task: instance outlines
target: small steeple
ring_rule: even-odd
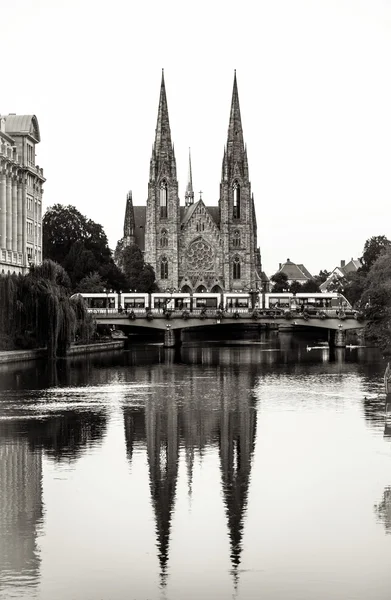
[[[185,196],[185,206],[187,207],[193,204],[194,202],[194,194],[192,180],[192,175],[191,158],[190,147],[189,149],[189,158],[188,177],[188,181]]]
[[[231,164],[236,161],[239,161],[243,159],[244,149],[244,145],[242,125],[241,118],[239,100],[237,83],[236,70],[235,71],[231,106],[227,144],[227,157]]]
[[[127,195],[125,216],[124,223],[124,238],[127,245],[135,244],[135,234],[134,236],[135,224],[134,213],[132,199],[132,191],[129,191]]]

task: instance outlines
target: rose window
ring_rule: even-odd
[[[187,251],[187,262],[190,268],[202,271],[213,270],[214,264],[214,260],[213,251],[212,247],[207,244],[204,240],[199,239],[191,243]]]

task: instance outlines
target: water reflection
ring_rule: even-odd
[[[226,369],[215,371],[213,377],[199,369],[199,363],[213,365],[218,357],[222,358],[217,348],[213,349],[192,348],[189,352],[181,355],[181,360],[192,361],[191,376],[187,369],[188,383],[185,391],[179,384],[172,371],[169,376],[164,370],[154,371],[150,383],[160,389],[164,384],[164,396],[153,395],[147,399],[145,408],[128,406],[123,408],[127,456],[132,461],[135,446],[146,446],[149,471],[151,497],[154,510],[161,585],[166,586],[168,571],[170,530],[175,501],[180,450],[184,450],[187,478],[187,490],[190,498],[192,493],[193,468],[196,455],[201,458],[206,448],[217,447],[219,454],[223,498],[225,504],[231,549],[232,571],[236,582],[241,553],[245,511],[250,478],[251,461],[255,443],[256,427],[255,397],[252,393],[256,375],[255,369],[240,369],[234,367],[237,358],[235,349],[227,349],[225,357],[233,367],[229,373]]]
[[[190,346],[168,351],[159,346],[61,362],[53,366],[40,364],[0,366],[0,536],[0,589],[18,597],[31,597],[40,579],[47,589],[38,598],[66,600],[66,590],[51,590],[45,565],[64,541],[44,529],[42,474],[44,470],[45,510],[53,515],[53,478],[61,470],[64,486],[71,495],[80,491],[66,472],[88,473],[93,487],[100,476],[100,465],[114,469],[110,492],[91,512],[92,524],[107,520],[114,545],[122,545],[125,569],[121,571],[109,548],[103,557],[99,535],[90,534],[91,563],[80,553],[81,571],[71,572],[80,589],[71,584],[70,597],[112,597],[117,600],[133,595],[132,577],[142,591],[150,584],[144,596],[156,599],[162,593],[173,599],[206,596],[195,589],[191,597],[177,587],[186,579],[179,555],[186,551],[190,561],[207,550],[213,536],[217,536],[215,564],[204,581],[210,587],[210,597],[225,598],[234,592],[243,600],[262,595],[277,600],[293,585],[292,598],[339,597],[332,582],[344,575],[333,562],[340,527],[342,546],[356,535],[361,521],[379,531],[372,508],[384,489],[383,497],[374,509],[377,519],[391,533],[391,490],[385,477],[376,493],[372,492],[381,471],[379,462],[375,477],[365,465],[368,455],[374,462],[382,451],[387,465],[390,432],[380,386],[383,364],[376,354],[361,349],[332,351],[322,349],[311,351],[286,334],[277,338],[272,335],[252,345]],[[116,531],[112,498],[120,498],[129,484],[132,494],[140,499],[136,517],[125,511],[117,517],[123,527]],[[323,576],[332,583],[323,597],[299,587],[301,563],[326,585]],[[200,486],[202,466],[211,477],[210,484],[220,492],[215,514],[199,500],[206,491]],[[137,538],[131,550],[132,518],[138,520],[147,551],[139,555]],[[193,551],[194,530],[184,534],[191,515],[195,518],[200,535]],[[69,523],[75,538],[75,554],[80,527],[75,510]],[[124,581],[122,592],[113,592],[113,583],[118,576]],[[329,506],[339,526],[327,527]],[[92,575],[107,568],[108,576],[95,582]],[[200,585],[194,572],[189,578],[188,587]],[[350,588],[345,597],[364,598]],[[211,522],[220,515],[222,523],[221,530]],[[254,575],[260,565],[266,569],[261,578]],[[199,574],[207,567],[198,556]],[[295,473],[290,474],[286,466],[292,459]],[[152,547],[155,563],[145,558]],[[126,470],[115,472],[122,459]],[[280,585],[279,568],[287,577]],[[319,565],[312,550],[319,547]],[[314,535],[312,518],[319,524]],[[353,505],[350,530],[348,512]],[[367,476],[371,484],[360,485]],[[148,535],[148,522],[154,525]]]
[[[0,588],[5,594],[11,591],[9,587],[16,583],[17,587],[14,591],[15,597],[26,597],[31,598],[38,583],[40,562],[40,558],[37,549],[37,533],[42,520],[43,513],[42,492],[42,453],[38,451],[32,451],[27,437],[20,431],[18,423],[0,421]]]
[[[385,528],[386,534],[391,534],[391,486],[385,489],[383,495],[381,502],[374,507],[378,520],[382,522]]]

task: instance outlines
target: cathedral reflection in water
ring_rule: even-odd
[[[175,506],[176,489],[181,451],[186,463],[188,494],[192,495],[193,466],[196,457],[201,457],[206,448],[215,447],[219,454],[221,480],[230,544],[230,554],[233,578],[236,586],[241,557],[243,528],[251,473],[251,466],[256,434],[256,414],[255,399],[252,392],[255,376],[254,369],[233,367],[229,370],[221,365],[213,366],[218,383],[211,390],[211,378],[204,375],[200,365],[192,364],[185,395],[174,374],[163,369],[150,371],[150,385],[163,391],[161,396],[155,395],[147,399],[145,409],[138,407],[124,407],[125,434],[128,459],[132,460],[135,447],[146,447],[149,470],[150,490],[156,525],[156,542],[160,566],[160,580],[163,587],[167,580],[171,523]],[[199,362],[213,365],[213,354],[211,350],[205,357],[198,356]],[[187,358],[195,359],[190,350]],[[192,349],[197,355],[202,349]],[[216,398],[216,389],[220,392]]]

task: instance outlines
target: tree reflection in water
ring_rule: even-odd
[[[376,514],[378,518],[383,524],[385,528],[386,534],[391,534],[391,487],[387,487],[384,491],[382,500],[379,504],[375,505],[374,509]]]

